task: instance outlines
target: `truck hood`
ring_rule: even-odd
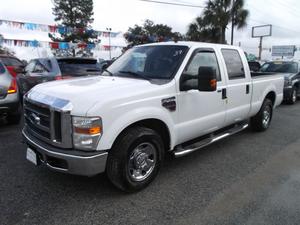
[[[283,73],[284,77],[287,78],[291,78],[297,74],[295,73]]]
[[[46,104],[54,106],[53,104],[59,105],[61,107],[67,107],[75,116],[75,114],[79,115],[87,112],[91,107],[100,102],[111,101],[115,99],[121,99],[130,96],[149,92],[159,85],[153,84],[146,80],[136,79],[131,78],[111,77],[98,76],[96,77],[78,78],[70,80],[56,81],[44,83],[36,86],[29,92],[28,97],[33,100],[46,103]]]

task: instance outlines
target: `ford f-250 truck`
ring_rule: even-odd
[[[161,166],[165,153],[170,152],[177,157],[185,155],[244,129],[251,125],[253,130],[264,131],[269,127],[274,108],[282,102],[284,79],[281,75],[251,77],[247,61],[242,50],[234,46],[189,42],[167,42],[138,46],[129,50],[117,60],[99,77],[78,78],[71,80],[50,82],[36,86],[24,97],[24,105],[25,125],[23,131],[23,135],[27,144],[27,159],[36,164],[43,164],[54,170],[77,175],[92,176],[106,171],[109,178],[116,187],[129,192],[140,190],[149,184],[156,176]]]

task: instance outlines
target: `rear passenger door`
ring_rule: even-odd
[[[225,62],[227,74],[227,79],[226,98],[227,106],[226,111],[227,109],[225,124],[228,125],[238,122],[242,121],[248,118],[249,113],[251,105],[251,95],[252,97],[251,90],[252,92],[251,83],[251,77],[245,75],[250,71],[245,71],[248,67],[244,64],[239,51],[235,49],[221,49],[222,54]]]

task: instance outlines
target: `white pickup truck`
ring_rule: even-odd
[[[253,130],[264,131],[269,127],[272,117],[273,109],[282,102],[284,79],[281,75],[251,77],[247,61],[242,50],[234,46],[189,42],[167,42],[138,46],[129,50],[112,64],[101,76],[51,82],[38,85],[25,95],[24,100],[25,125],[23,131],[24,140],[27,144],[27,159],[37,165],[43,164],[54,170],[77,175],[92,176],[105,171],[114,185],[123,190],[130,192],[140,190],[149,184],[157,175],[166,152],[170,152],[177,157],[185,155],[244,129],[251,125]]]

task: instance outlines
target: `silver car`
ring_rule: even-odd
[[[7,120],[9,124],[18,124],[21,118],[21,113],[20,106],[18,89],[16,79],[13,77],[11,75],[1,61],[0,62],[0,116],[6,116]]]

